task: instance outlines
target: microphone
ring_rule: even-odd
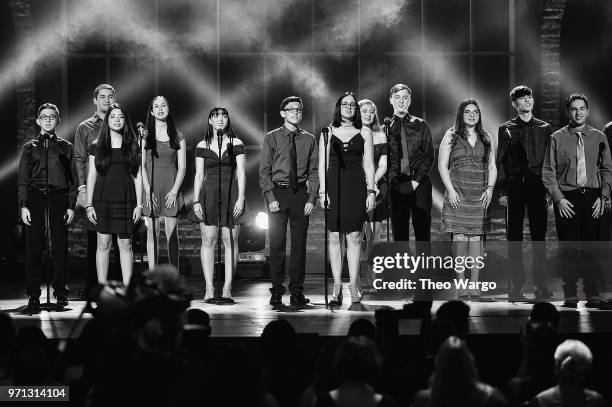
[[[390,127],[392,123],[392,122],[391,118],[387,117],[385,117],[383,121],[383,122],[386,127]]]
[[[138,122],[136,125],[138,133],[140,139],[143,139],[144,137],[145,132],[145,128],[142,122]]]
[[[222,147],[224,130],[222,129],[218,129],[216,132],[218,144],[219,153],[221,151]]]
[[[324,140],[324,144],[326,145],[328,144],[329,128],[326,127],[322,129],[323,138]]]
[[[385,117],[383,121],[384,126],[387,139],[388,142],[389,140],[390,132],[390,128],[392,124],[392,122],[391,118],[387,117]]]

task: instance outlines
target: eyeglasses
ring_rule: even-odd
[[[342,107],[347,108],[354,108],[358,105],[356,103],[348,102],[342,102],[341,105]]]
[[[53,121],[57,120],[57,115],[42,115],[38,118],[42,121],[48,120]]]
[[[303,111],[303,109],[299,108],[287,108],[283,110],[290,113],[295,113],[295,114],[304,112]]]

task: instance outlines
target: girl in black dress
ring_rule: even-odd
[[[222,228],[222,237],[224,248],[225,279],[221,298],[228,302],[233,302],[231,295],[231,284],[238,257],[238,230],[237,225],[243,222],[241,218],[245,205],[245,149],[242,141],[235,137],[227,110],[222,107],[214,107],[208,115],[208,128],[205,138],[196,147],[196,172],[194,182],[194,193],[193,212],[189,219],[200,224],[202,240],[201,259],[206,285],[205,301],[211,302],[214,296],[213,277],[215,248],[219,224]],[[221,200],[221,217],[218,216],[218,198],[220,194]],[[219,191],[219,165],[221,169],[221,191]],[[221,152],[219,155],[219,136],[221,140]]]
[[[329,233],[329,254],[334,282],[332,298],[329,305],[342,305],[342,289],[341,280],[342,260],[341,233],[347,237],[347,258],[350,280],[349,289],[353,304],[361,301],[357,278],[358,280],[363,225],[367,214],[374,209],[375,203],[373,148],[372,134],[369,128],[362,126],[361,117],[356,97],[348,91],[337,100],[330,130],[328,147],[326,152],[322,134],[319,145],[319,157],[328,156],[328,169],[319,164],[320,194],[320,203],[323,208],[327,198],[329,203],[328,227]],[[325,177],[328,177],[328,191],[325,191]],[[325,161],[320,158],[320,164]]]
[[[121,267],[124,285],[128,284],[132,273],[133,257],[131,241],[135,223],[141,218],[143,206],[141,202],[142,188],[140,165],[140,151],[126,111],[117,104],[113,104],[107,111],[97,140],[91,144],[89,151],[89,167],[87,183],[87,201],[86,210],[88,219],[97,227],[97,240],[96,265],[99,283],[105,283],[107,278],[112,234],[117,233]]]

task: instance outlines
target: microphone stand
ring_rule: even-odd
[[[217,304],[222,303],[221,286],[220,288],[221,280],[221,247],[222,233],[221,229],[222,225],[221,221],[222,209],[222,201],[221,192],[222,194],[221,172],[222,156],[221,156],[223,137],[223,130],[219,129],[216,133],[218,144],[218,170],[217,215],[217,263],[215,271],[217,284],[214,287],[214,295],[213,302]]]
[[[385,181],[387,189],[386,204],[386,224],[387,222],[386,239],[387,243],[391,242],[390,241],[390,207],[391,201],[390,178],[390,131],[389,126],[386,122],[384,125],[387,144],[386,151],[387,149],[387,168],[386,181]]]
[[[49,144],[49,134],[45,132],[44,137],[45,163],[45,182],[43,190],[44,210],[44,230],[46,247],[43,253],[43,269],[45,274],[46,284],[46,302],[40,306],[41,310],[53,311],[58,309],[56,304],[51,303],[50,298],[50,285],[51,267],[52,245],[50,231],[49,204],[49,176],[48,172]]]
[[[149,200],[151,207],[151,218],[153,238],[154,254],[153,252],[154,266],[158,264],[157,260],[158,250],[158,237],[156,231],[156,224],[155,220],[157,217],[155,214],[153,200],[154,179],[155,157],[153,150],[151,150],[151,177],[149,193]],[[155,152],[157,154],[157,148]]]
[[[141,276],[143,273],[144,251],[143,248],[143,238],[144,230],[142,230],[141,229],[139,238],[140,240],[140,262],[139,269]],[[142,130],[139,126],[138,129],[138,135],[139,133],[138,141],[139,149],[142,153],[142,149],[143,137]],[[143,172],[144,166],[142,161],[143,161],[141,158],[141,175]]]
[[[328,267],[328,215],[329,209],[327,197],[328,179],[328,151],[329,129],[324,127],[322,130],[324,145],[324,167],[325,171],[324,200],[324,290],[325,306],[329,307],[328,294],[328,276],[329,272]]]

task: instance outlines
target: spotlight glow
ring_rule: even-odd
[[[255,224],[259,229],[266,230],[268,229],[268,217],[267,213],[263,212],[258,212],[255,218]]]

